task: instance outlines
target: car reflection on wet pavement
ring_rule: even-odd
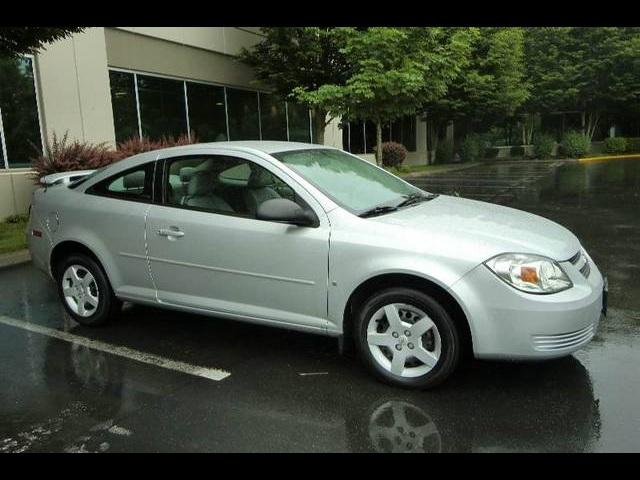
[[[640,221],[640,160],[588,165],[546,163],[544,175],[523,173],[527,162],[511,162],[465,170],[481,184],[488,171],[505,181],[497,188],[511,199],[504,203],[552,218],[575,232],[610,281],[610,310],[595,339],[584,349],[565,359],[539,363],[470,362],[440,388],[426,392],[412,392],[383,385],[370,378],[352,356],[338,356],[335,340],[294,332],[131,305],[107,328],[90,329],[73,323],[62,311],[53,283],[27,263],[0,271],[0,319],[15,319],[190,364],[226,370],[232,375],[220,381],[213,381],[68,342],[0,322],[0,452],[243,451],[465,452],[470,451],[640,451],[640,419],[637,414],[640,383],[637,365],[640,360],[640,286],[631,280],[640,273]],[[496,183],[486,182],[485,189],[469,190],[462,196],[493,195]],[[510,182],[526,188],[509,189]]]

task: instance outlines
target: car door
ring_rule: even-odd
[[[149,259],[159,301],[167,304],[235,316],[266,323],[275,323],[295,328],[324,331],[326,327],[329,230],[328,220],[320,205],[305,191],[286,175],[264,159],[247,154],[221,152],[216,154],[170,157],[162,160],[163,203],[151,205],[146,226]],[[287,191],[302,205],[313,210],[319,221],[317,227],[303,227],[255,219],[256,204]],[[270,175],[274,185],[268,185]]]
[[[109,274],[113,289],[119,297],[140,301],[155,301],[155,291],[147,264],[145,240],[145,215],[153,200],[153,190],[154,172],[156,163],[154,159],[136,166],[116,173],[86,189],[81,203],[66,210],[74,217],[65,231],[87,243],[103,261]],[[85,227],[91,225],[90,229],[83,228],[75,234],[74,225]]]

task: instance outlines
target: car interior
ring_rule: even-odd
[[[288,198],[299,203],[293,190],[267,170],[253,163],[241,159],[219,156],[219,157],[175,159],[169,166],[169,181],[167,185],[167,203],[211,211],[255,218],[258,206],[266,200],[278,198]]]

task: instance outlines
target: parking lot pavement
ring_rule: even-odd
[[[537,183],[542,179],[551,175],[556,168],[564,163],[560,160],[540,160],[533,162],[519,160],[515,161],[509,161],[505,160],[487,164],[480,164],[471,168],[446,172],[420,177],[415,177],[409,180],[420,188],[437,193],[452,195],[500,204],[510,204],[518,197],[537,190]]]
[[[573,229],[610,281],[610,315],[602,321],[597,337],[584,349],[565,359],[540,363],[471,362],[442,387],[428,392],[405,391],[378,383],[350,356],[338,356],[335,339],[127,304],[121,316],[107,327],[91,329],[74,324],[64,313],[52,283],[29,264],[0,269],[0,452],[242,451],[640,451],[640,418],[637,414],[637,400],[640,396],[640,287],[632,282],[640,272],[640,227],[636,219],[640,200],[640,162],[628,165],[544,167],[546,172],[524,196],[508,190],[511,205],[544,215]],[[229,373],[223,378],[209,378],[189,372],[189,367]],[[497,179],[511,174],[494,169]],[[141,361],[138,354],[158,362]],[[480,169],[475,181],[482,184]],[[168,368],[176,363],[186,369]]]

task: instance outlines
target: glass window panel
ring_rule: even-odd
[[[307,208],[305,202],[296,195],[294,190],[283,181],[266,169],[248,160],[229,156],[199,156],[197,157],[178,157],[170,161],[168,182],[165,181],[167,204],[177,207],[250,218],[255,218],[257,209],[262,202],[272,199],[287,198],[298,203],[302,208]]]
[[[311,143],[310,132],[309,111],[305,105],[289,102],[287,103],[288,113],[289,135],[289,141]]]
[[[317,144],[316,133],[314,133],[318,131],[318,125],[321,120],[320,119],[317,115],[315,116],[311,116],[311,125],[312,139],[311,137],[312,142]]]
[[[361,154],[365,153],[364,146],[364,123],[360,121],[350,122],[350,139],[351,153],[357,154]]]
[[[260,108],[262,135],[262,140],[287,140],[287,130],[285,106],[285,101],[274,95],[260,93]]]
[[[376,145],[376,124],[370,121],[366,121],[365,126],[365,149],[366,149],[365,153],[374,153]]]
[[[342,149],[346,151],[351,152],[349,141],[349,125],[348,123],[344,123],[341,129],[342,137]]]
[[[4,157],[4,144],[1,134],[0,137],[0,169],[5,168],[7,167]],[[0,110],[0,115],[1,113],[1,108]]]
[[[391,141],[402,144],[404,145],[403,140],[402,119],[397,119],[392,123],[391,128]]]
[[[383,123],[382,128],[382,143],[391,141],[391,125],[388,121],[387,123]],[[375,137],[374,135],[374,146],[375,144]],[[375,129],[375,124],[374,127]]]
[[[221,141],[225,141],[228,139],[227,134],[225,104],[224,87],[188,82],[187,83],[187,92],[189,111],[189,121],[190,127],[200,142]]]
[[[116,142],[121,143],[133,137],[139,137],[138,120],[135,93],[135,83],[134,74],[125,72],[110,71],[109,75]]]
[[[141,201],[151,201],[152,197],[153,171],[155,162],[149,162],[141,166],[123,172],[104,180],[89,188],[88,193],[113,197],[126,200]]]
[[[42,149],[32,62],[30,58],[2,58],[0,60],[0,101],[8,166],[16,168],[30,166],[32,158],[36,156]]]
[[[416,116],[410,115],[403,118],[402,123],[402,133],[403,143],[407,150],[412,152],[416,151]]]
[[[184,98],[184,85],[182,81],[141,75],[137,75],[138,83],[138,90],[142,128],[142,134],[153,139],[159,139],[166,135],[176,137],[186,133],[186,112]]]
[[[408,151],[416,151],[415,118],[414,116],[409,115],[396,120],[392,125],[392,141],[399,143],[405,146]]]
[[[229,136],[230,140],[260,140],[258,109],[258,100],[256,92],[227,88],[227,102],[229,125]]]

